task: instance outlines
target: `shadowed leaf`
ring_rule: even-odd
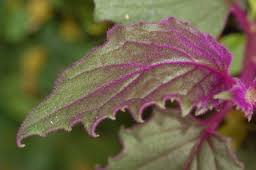
[[[190,116],[183,118],[178,114],[170,113],[170,110],[165,111],[157,109],[153,118],[144,125],[128,130],[122,130],[120,134],[123,144],[123,151],[117,158],[109,160],[108,170],[177,170],[242,170],[243,166],[230,151],[226,139],[216,134],[207,134],[204,127],[195,122]]]

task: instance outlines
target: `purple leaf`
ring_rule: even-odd
[[[165,99],[178,100],[183,115],[187,115],[194,107],[197,107],[196,113],[201,114],[210,108],[216,107],[223,101],[212,98],[213,96],[223,91],[230,89],[234,82],[233,78],[228,74],[228,70],[231,60],[231,55],[209,35],[198,31],[186,23],[177,20],[173,18],[169,18],[163,20],[158,23],[147,23],[141,22],[131,25],[124,26],[118,25],[108,31],[107,42],[103,45],[93,50],[86,56],[65,71],[56,82],[56,86],[51,95],[30,113],[23,123],[17,135],[17,142],[18,146],[25,146],[21,143],[24,138],[33,135],[45,136],[49,132],[61,129],[71,131],[73,125],[81,122],[91,136],[96,136],[95,129],[98,123],[104,119],[109,118],[114,119],[117,111],[121,109],[129,108],[133,116],[137,121],[142,122],[141,114],[144,108],[150,105],[155,104],[163,108]]]
[[[230,91],[232,95],[232,99],[233,103],[245,113],[245,116],[249,119],[247,120],[251,120],[253,113],[253,111],[256,105],[256,80],[252,81],[254,82],[249,85],[246,85],[242,82],[239,80],[237,80],[235,85],[234,85]]]

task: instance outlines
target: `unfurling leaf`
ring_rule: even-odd
[[[164,101],[168,99],[177,100],[180,104],[183,115],[187,115],[193,107],[197,107],[196,114],[203,114],[207,109],[218,106],[222,101],[213,98],[214,95],[227,90],[233,85],[234,80],[228,73],[231,57],[229,53],[210,36],[194,29],[186,23],[181,22],[173,18],[169,18],[163,20],[158,23],[145,23],[141,22],[136,24],[125,26],[118,25],[109,31],[107,36],[108,40],[105,44],[95,49],[63,73],[57,81],[55,89],[50,96],[30,113],[22,125],[17,136],[17,144],[22,147],[21,140],[32,135],[38,135],[43,136],[52,131],[63,129],[70,131],[73,125],[77,123],[82,122],[89,134],[96,136],[95,129],[98,123],[104,119],[109,118],[115,119],[115,113],[121,109],[129,108],[134,118],[138,121],[142,121],[141,114],[144,108],[149,105],[156,104],[164,108]]]
[[[256,80],[255,80],[250,84],[249,85],[245,84],[239,80],[237,80],[235,85],[234,85],[230,91],[230,93],[232,96],[232,100],[235,105],[245,113],[245,115],[248,119],[249,120],[252,118],[253,112],[256,105]]]
[[[132,23],[141,20],[150,22],[154,21],[158,21],[165,17],[172,16],[182,20],[190,21],[192,25],[199,29],[201,31],[210,33],[214,36],[218,36],[221,32],[223,28],[226,21],[227,16],[229,12],[229,8],[227,2],[223,0],[95,0],[95,15],[96,19],[101,20],[110,20],[114,21],[118,23]]]
[[[208,134],[204,127],[191,118],[190,116],[182,117],[178,114],[171,113],[170,110],[161,110],[157,109],[154,113],[154,117],[147,123],[129,130],[122,130],[120,134],[123,145],[123,152],[117,157],[110,160],[107,170],[242,170],[243,166],[236,158],[234,154],[230,150],[227,140],[223,137],[217,134]]]

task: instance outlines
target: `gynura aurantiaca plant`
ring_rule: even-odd
[[[218,21],[213,31],[209,31],[211,35],[197,30],[208,31],[210,27],[198,22],[200,17],[196,16],[192,20],[192,25],[178,19],[170,17],[157,22],[158,16],[169,15],[166,11],[152,9],[153,13],[160,13],[154,18],[149,18],[150,22],[143,21],[125,25],[116,25],[108,31],[106,43],[94,49],[85,56],[62,73],[57,80],[54,89],[51,94],[28,115],[17,134],[17,146],[24,147],[22,140],[27,137],[33,135],[45,136],[50,132],[62,129],[70,131],[75,124],[82,123],[89,134],[96,137],[96,126],[105,119],[115,119],[117,111],[128,109],[136,121],[143,122],[142,114],[144,109],[149,106],[154,105],[155,107],[152,118],[147,122],[128,130],[121,130],[121,136],[124,147],[122,154],[117,158],[110,160],[107,167],[97,169],[130,170],[138,169],[153,170],[164,169],[179,170],[205,170],[216,169],[220,170],[243,169],[242,165],[231,152],[227,140],[223,137],[218,135],[216,131],[228,111],[234,106],[242,110],[249,121],[252,117],[256,101],[256,81],[254,81],[256,70],[256,24],[248,18],[238,4],[226,1],[215,1],[227,5],[222,8],[222,13],[225,19],[229,9],[237,19],[246,34],[247,42],[243,70],[240,77],[234,77],[228,72],[232,58],[231,54],[211,36],[218,34],[222,24]],[[125,1],[126,4],[120,4],[120,1],[112,0],[108,3],[101,0],[95,0],[97,18],[105,19],[104,15],[118,22],[121,15],[127,20],[134,16],[125,15],[125,8],[117,8],[123,5],[128,8],[132,5],[136,6],[137,1]],[[178,102],[180,109],[166,108],[164,103],[168,100]],[[102,9],[106,3],[118,11],[114,14],[108,15]],[[205,118],[197,118],[213,108],[216,112]],[[140,9],[136,12],[143,17],[147,17],[151,14]],[[164,0],[163,2],[154,2],[160,7],[173,1]],[[190,18],[182,11],[177,14],[177,18]],[[184,4],[193,2],[183,0]],[[150,5],[149,1],[145,1],[145,5]],[[194,3],[201,0],[193,0]]]

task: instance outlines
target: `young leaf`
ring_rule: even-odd
[[[193,26],[197,27],[201,31],[210,33],[215,36],[220,34],[224,26],[229,10],[228,4],[226,4],[225,0],[154,0],[156,1],[149,0],[109,0],[95,0],[95,15],[96,19],[101,20],[111,20],[120,23],[132,23],[140,20],[152,22],[153,21],[158,21],[162,18],[170,16],[173,16],[183,20],[190,21]]]
[[[70,131],[73,125],[77,123],[82,122],[89,134],[96,136],[95,129],[98,123],[106,118],[110,118],[114,119],[116,112],[121,109],[129,108],[134,118],[138,121],[142,121],[141,114],[144,108],[149,105],[156,104],[164,108],[164,101],[168,99],[177,100],[180,104],[183,115],[187,115],[193,107],[197,107],[197,113],[200,114],[205,112],[209,108],[217,106],[221,101],[214,99],[213,96],[232,87],[233,80],[228,73],[228,69],[231,58],[230,54],[210,36],[207,34],[201,33],[190,26],[173,18],[169,18],[156,23],[141,23],[125,26],[118,25],[108,32],[108,41],[103,45],[95,49],[63,73],[57,81],[55,89],[49,97],[31,112],[23,123],[17,135],[17,142],[20,147],[22,139],[32,135],[38,135],[43,136],[52,131],[63,129]]]
[[[247,85],[242,82],[243,81],[237,80],[235,85],[233,86],[231,90],[229,90],[231,95],[232,95],[232,102],[240,109],[244,112],[246,117],[249,119],[247,120],[251,120],[253,113],[254,109],[256,106],[256,80],[254,80],[251,84]]]
[[[168,110],[162,110],[158,109],[154,112],[154,116],[150,121],[143,125],[130,130],[122,130],[120,134],[123,144],[123,151],[117,158],[109,160],[109,166],[105,169],[112,170],[164,170],[168,169],[173,170],[242,170],[243,166],[231,152],[226,139],[218,134],[211,134],[206,131],[204,127],[188,116],[184,118],[177,114],[172,113]]]

